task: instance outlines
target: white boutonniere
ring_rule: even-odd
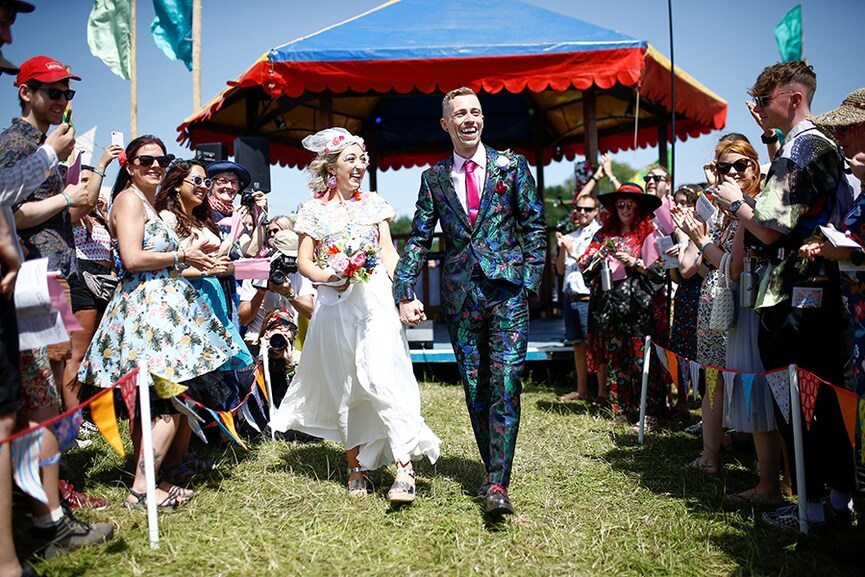
[[[507,173],[512,169],[517,168],[517,159],[509,149],[504,151],[500,151],[494,162],[495,166],[492,176],[494,183],[494,188],[495,192],[500,193],[506,192],[508,188],[505,181],[507,177]]]

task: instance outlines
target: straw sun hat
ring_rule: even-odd
[[[843,127],[865,123],[865,88],[861,88],[852,92],[844,99],[839,107],[823,114],[813,117],[812,121],[819,126],[824,126],[832,128],[837,127]]]

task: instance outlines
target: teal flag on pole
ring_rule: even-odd
[[[788,11],[787,13],[775,28],[774,32],[781,56],[783,62],[790,62],[802,59],[803,46],[801,4]]]
[[[88,19],[87,28],[87,40],[89,48],[92,54],[103,61],[109,69],[117,75],[126,80],[130,80],[131,58],[131,0],[95,0]]]
[[[192,0],[153,0],[156,16],[151,25],[151,33],[157,46],[170,59],[183,61],[188,70],[192,71]]]

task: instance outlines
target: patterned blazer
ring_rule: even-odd
[[[473,227],[455,191],[451,177],[453,155],[423,172],[411,233],[395,272],[393,289],[395,300],[415,298],[413,287],[426,261],[436,224],[440,223],[445,240],[445,249],[442,270],[442,308],[446,315],[456,314],[462,307],[473,271],[477,265],[487,278],[507,280],[533,293],[538,293],[546,258],[547,243],[543,204],[539,197],[525,157],[507,151],[503,153],[485,146],[487,159],[484,187],[476,222]]]

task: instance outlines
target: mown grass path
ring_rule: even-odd
[[[341,447],[328,443],[255,442],[248,453],[228,444],[200,449],[220,463],[216,473],[196,487],[199,495],[184,509],[160,515],[162,548],[149,549],[145,513],[122,508],[132,462],[116,456],[101,439],[87,450],[71,452],[67,458],[77,486],[112,503],[106,511],[82,514],[86,519],[115,521],[118,535],[112,544],[80,551],[36,566],[47,575],[246,576],[310,576],[631,575],[635,576],[776,575],[852,575],[865,573],[865,532],[861,529],[822,538],[802,538],[770,529],[757,520],[753,511],[725,511],[720,503],[724,492],[747,489],[757,481],[749,452],[728,457],[719,481],[682,467],[699,453],[700,439],[667,429],[647,436],[646,444],[638,446],[635,435],[585,404],[555,404],[556,391],[528,383],[523,396],[523,416],[511,493],[518,514],[499,526],[486,523],[474,495],[483,477],[460,386],[422,382],[423,412],[429,425],[442,438],[442,457],[434,467],[424,460],[418,467],[418,499],[412,506],[393,511],[384,496],[393,478],[393,467],[370,474],[376,490],[364,500],[351,499],[345,490],[346,462]],[[26,549],[26,536],[18,544]]]

